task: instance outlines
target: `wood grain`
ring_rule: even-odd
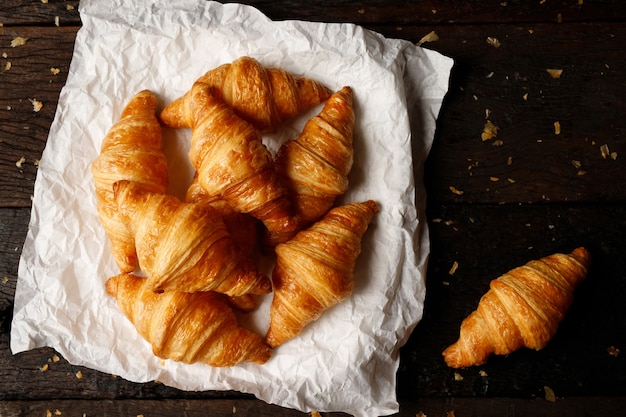
[[[145,416],[160,417],[174,415],[184,415],[190,417],[202,417],[210,413],[210,417],[271,417],[279,416],[290,417],[310,416],[312,414],[285,409],[250,399],[222,400],[213,400],[209,403],[201,400],[129,400],[105,400],[96,402],[79,400],[18,401],[0,402],[0,415],[31,417],[45,416],[49,414],[73,417],[100,415],[112,417]],[[559,398],[554,402],[550,402],[541,397],[530,400],[515,398],[500,398],[496,399],[484,398],[475,399],[459,398],[426,398],[404,403],[397,417],[434,416],[486,416],[511,417],[537,415],[537,410],[541,410],[541,417],[599,417],[620,415],[626,402],[624,398],[583,397],[579,398]],[[321,417],[343,417],[347,414],[332,412],[321,412]]]

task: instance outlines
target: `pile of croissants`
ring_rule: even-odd
[[[348,85],[335,92],[316,81],[275,68],[267,68],[251,57],[243,57],[210,70],[194,82],[190,90],[158,112],[156,95],[147,89],[136,94],[126,105],[120,117],[104,137],[99,154],[91,165],[98,213],[120,273],[107,279],[106,289],[157,356],[187,363],[201,362],[214,366],[231,366],[247,361],[264,364],[271,356],[273,349],[293,338],[330,307],[346,299],[353,291],[355,262],[361,250],[361,241],[379,206],[372,200],[335,205],[336,199],[346,191],[353,160],[353,134],[355,121],[352,90]],[[183,200],[167,193],[169,181],[168,162],[162,148],[162,127],[191,129],[188,160],[196,172]],[[263,143],[263,133],[277,129],[284,122],[319,104],[321,111],[306,122],[301,132],[272,154]],[[256,308],[257,296],[272,293],[270,325],[264,338],[239,324],[234,310],[250,311]],[[276,257],[270,278],[258,268],[258,251]]]
[[[189,91],[158,112],[156,94],[144,89],[129,100],[120,117],[103,139],[99,156],[91,164],[98,214],[120,273],[106,280],[106,289],[143,338],[149,342],[156,356],[186,363],[201,362],[213,366],[233,366],[247,361],[262,364],[270,359],[273,349],[296,337],[327,310],[350,296],[354,286],[354,270],[364,234],[380,207],[372,200],[336,205],[337,198],[346,192],[353,159],[353,135],[355,120],[352,89],[347,85],[335,92],[315,80],[261,65],[257,60],[245,56],[210,70],[195,81]],[[515,269],[494,280],[475,311],[462,322],[459,340],[442,352],[447,365],[456,368],[483,364],[491,354],[507,354],[524,346],[539,350],[549,342],[572,300],[575,287],[586,276],[590,261],[589,251],[581,247],[568,254],[553,254]],[[195,173],[183,200],[167,194],[169,180],[168,163],[162,148],[162,127],[191,129],[188,158]],[[286,141],[274,155],[263,144],[263,134],[280,128],[282,123],[319,104],[322,110],[306,122],[298,136]],[[258,296],[272,293],[269,327],[264,338],[239,324],[235,310],[247,312],[256,309]],[[260,271],[256,255],[260,250],[276,258],[270,277]]]

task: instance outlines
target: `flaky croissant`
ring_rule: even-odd
[[[264,145],[259,131],[238,116],[223,102],[214,96],[211,87],[202,83],[195,83],[191,91],[191,104],[193,119],[189,158],[197,173],[200,186],[210,195],[222,197],[232,208],[241,213],[248,213],[263,223],[267,230],[267,242],[272,246],[293,236],[299,228],[300,220],[295,214],[286,187],[281,183],[275,170],[272,155]]]
[[[201,202],[210,204],[220,214],[231,237],[244,256],[252,258],[256,254],[258,239],[258,220],[247,214],[238,212],[231,207],[224,199],[219,196],[211,196],[202,188],[198,182],[196,173],[186,192],[185,202]]]
[[[301,231],[291,240],[276,246],[277,261],[272,276],[274,296],[270,306],[270,324],[266,336],[266,342],[272,347],[276,347],[298,335],[306,325],[318,319],[324,311],[347,298],[353,292],[354,280],[353,274],[356,260],[361,250],[361,240],[373,217],[378,211],[378,205],[370,200],[362,203],[352,203],[333,208],[320,220],[308,228]]]
[[[308,223],[319,220],[332,206],[337,196],[343,194],[348,186],[348,177],[353,161],[353,132],[355,120],[353,108],[353,96],[351,87],[346,86],[331,95],[318,115],[309,120],[305,125],[300,135],[294,140],[283,143],[276,156],[276,169],[283,181],[290,191],[292,201],[303,222]]]
[[[98,157],[92,162],[91,171],[94,178],[98,215],[109,239],[113,256],[121,272],[131,272],[138,266],[133,235],[125,227],[118,214],[112,186],[117,180],[130,180],[141,183],[143,187],[151,191],[164,193],[168,185],[168,172],[167,161],[161,147],[162,138],[160,125],[156,117],[157,98],[150,90],[143,90],[130,99],[123,111],[118,122],[114,124],[104,137]]]
[[[237,250],[220,216],[209,204],[199,203],[184,203],[173,196],[149,192],[143,189],[136,183],[122,180],[115,183],[113,187],[119,212],[124,223],[134,236],[141,270],[148,276],[147,286],[155,291],[174,290],[193,292],[211,290],[234,296],[246,294],[264,294],[271,291],[271,283],[266,275],[259,272],[252,261],[242,256]]]
[[[226,201],[219,196],[211,196],[202,188],[198,182],[196,172],[186,192],[185,201],[193,203],[206,203],[211,205],[220,215],[236,247],[244,257],[253,258],[256,256],[258,240],[258,235],[257,231],[258,221],[249,215],[235,211]],[[237,309],[248,313],[257,307],[257,298],[252,294],[245,294],[243,295],[230,297],[228,301],[230,305]]]
[[[121,311],[133,323],[139,334],[151,344],[154,354],[160,358],[189,363],[199,362],[218,367],[232,366],[248,361],[263,364],[271,357],[271,351],[259,335],[239,326],[234,313],[220,295],[212,292],[201,292],[191,293],[175,291],[156,293],[146,286],[146,279],[130,274],[121,274],[109,278],[106,283],[106,292],[116,298]]]
[[[196,80],[209,85],[215,89],[216,96],[226,102],[236,114],[262,131],[272,130],[280,123],[325,100],[330,96],[331,91],[320,83],[308,78],[296,76],[278,68],[266,68],[253,58],[245,56],[230,63],[224,64],[207,72]],[[160,114],[161,121],[167,126],[180,128],[192,126],[189,92],[168,105]]]
[[[443,355],[448,367],[460,368],[484,364],[492,353],[498,355],[505,355],[515,351],[524,346],[531,349],[540,350],[549,342],[556,332],[559,324],[573,300],[573,293],[577,285],[586,277],[590,262],[590,255],[586,249],[581,247],[576,249],[569,254],[554,254],[537,260],[533,260],[504,274],[490,283],[490,288],[479,302],[477,310],[473,312],[461,323],[459,340],[444,350]]]

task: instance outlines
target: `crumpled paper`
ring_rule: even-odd
[[[452,60],[403,40],[390,39],[352,24],[328,24],[297,21],[273,22],[253,7],[196,0],[108,1],[82,0],[80,6],[83,27],[78,31],[72,62],[40,164],[34,190],[32,216],[20,261],[11,334],[11,348],[14,353],[45,346],[53,347],[71,363],[118,375],[136,383],[154,380],[185,390],[234,390],[252,394],[266,402],[303,411],[337,411],[359,416],[376,416],[397,413],[396,384],[399,350],[422,315],[429,244],[424,210],[423,165],[434,136],[436,118],[447,90]],[[232,368],[214,368],[201,364],[187,365],[154,357],[148,344],[136,332],[104,290],[104,281],[118,272],[109,251],[107,239],[98,220],[90,164],[98,154],[103,137],[118,118],[129,98],[142,89],[152,89],[164,105],[186,92],[196,78],[208,70],[244,55],[252,56],[267,66],[279,66],[291,72],[311,77],[336,90],[347,84],[354,88],[356,120],[354,139],[355,155],[349,190],[339,202],[376,200],[382,208],[367,231],[355,272],[355,289],[351,298],[331,309],[296,338],[274,350],[272,359],[264,365],[246,363]],[[181,197],[193,173],[186,156],[190,133],[186,130],[164,129],[164,148],[169,160],[171,183],[169,192]],[[307,119],[320,110],[319,106],[264,139],[270,151],[297,134]],[[264,335],[269,322],[269,294],[254,313],[242,318],[244,323]]]

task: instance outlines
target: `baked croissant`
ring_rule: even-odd
[[[212,366],[221,367],[233,366],[248,361],[263,364],[271,357],[271,349],[265,344],[260,336],[240,326],[234,313],[218,293],[210,292],[201,292],[191,293],[176,291],[156,293],[146,286],[146,279],[130,274],[121,274],[109,278],[106,283],[106,292],[116,298],[120,309],[136,328],[139,334],[151,344],[154,354],[161,358],[188,363],[201,362]]]
[[[198,175],[198,182],[209,195],[219,195],[234,209],[241,213],[247,213],[262,221],[267,230],[267,242],[272,246],[288,239],[296,233],[300,224],[299,219],[294,213],[287,189],[280,181],[275,171],[272,155],[263,144],[260,132],[251,125],[239,117],[225,104],[213,95],[211,87],[202,83],[195,83],[191,91],[191,100],[193,119],[189,158]]]
[[[126,229],[119,217],[112,187],[116,181],[124,179],[141,183],[144,188],[157,193],[164,193],[168,185],[168,172],[167,161],[161,147],[161,128],[156,116],[157,99],[151,91],[143,90],[130,99],[123,111],[118,122],[114,124],[104,137],[98,157],[92,162],[91,169],[94,180],[98,215],[109,239],[113,257],[122,272],[130,272],[136,269],[138,264],[133,235]]]
[[[331,91],[320,83],[308,78],[295,76],[279,68],[266,68],[253,58],[245,56],[230,63],[224,64],[207,72],[196,80],[212,86],[215,90],[215,95],[229,105],[236,114],[262,131],[272,130],[280,123],[325,100],[330,96]],[[168,126],[177,128],[192,127],[190,96],[189,92],[168,105],[160,114],[161,121]]]
[[[292,201],[303,222],[308,223],[319,220],[332,206],[337,196],[343,194],[348,186],[348,177],[353,161],[353,148],[352,143],[355,118],[353,108],[353,96],[351,87],[346,86],[332,94],[319,114],[308,121],[299,136],[294,140],[285,142],[278,151],[276,158],[276,169],[283,181],[290,191]]]
[[[220,196],[215,197],[211,196],[202,188],[198,182],[196,172],[186,192],[185,201],[193,203],[202,202],[210,204],[220,215],[236,247],[244,257],[253,258],[256,256],[258,236],[257,230],[258,222],[255,218],[246,214],[237,212],[224,200]],[[257,307],[257,298],[251,294],[245,294],[240,296],[229,297],[228,301],[231,306],[237,309],[248,313]]]
[[[272,347],[276,347],[298,335],[306,325],[318,319],[324,311],[347,298],[352,292],[354,284],[353,274],[356,260],[361,250],[361,240],[373,217],[378,211],[378,205],[370,200],[362,203],[353,203],[333,208],[320,220],[308,228],[301,231],[291,240],[276,246],[277,261],[272,276],[274,295],[270,307],[270,324],[266,336],[266,342]]]
[[[251,260],[243,257],[237,250],[220,216],[210,205],[201,203],[184,203],[173,196],[154,193],[145,190],[135,183],[123,180],[116,182],[113,186],[119,212],[124,223],[135,237],[136,246],[140,267],[148,277],[147,286],[154,291],[175,290],[192,292],[212,290],[233,296],[247,294],[265,294],[271,292],[271,282],[267,276],[259,272]]]
[[[247,214],[237,212],[223,199],[219,196],[210,196],[199,184],[196,173],[187,190],[185,200],[187,202],[202,202],[210,204],[221,216],[229,233],[237,247],[240,249],[243,255],[250,258],[254,257],[257,249],[258,233],[258,221],[253,217]]]
[[[547,344],[556,332],[558,325],[572,302],[574,289],[586,276],[590,262],[590,255],[586,249],[581,247],[576,249],[569,254],[554,254],[537,260],[533,260],[504,274],[490,283],[490,288],[479,302],[477,310],[471,313],[461,324],[459,340],[444,350],[443,355],[448,367],[460,368],[484,364],[491,354],[504,355],[515,351],[524,346],[531,349],[540,350]]]

